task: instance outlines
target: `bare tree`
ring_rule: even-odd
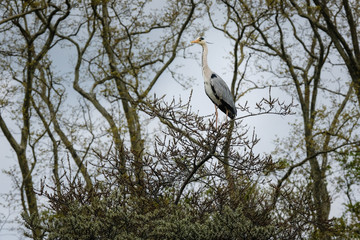
[[[260,71],[272,73],[277,80],[273,82],[273,86],[283,86],[290,83],[279,83],[280,79],[291,80],[293,88],[289,92],[298,99],[301,109],[301,114],[303,122],[301,132],[295,132],[301,135],[304,142],[305,159],[301,161],[294,161],[286,174],[279,181],[273,197],[273,204],[276,204],[280,189],[284,181],[289,179],[294,169],[302,166],[308,162],[310,166],[309,176],[312,180],[308,183],[312,192],[313,201],[308,203],[314,205],[308,209],[314,211],[315,216],[313,220],[315,229],[313,235],[327,240],[330,236],[328,221],[331,204],[331,198],[328,191],[326,178],[329,164],[329,152],[341,146],[355,144],[351,139],[351,133],[344,139],[341,132],[348,128],[339,120],[342,116],[346,116],[350,110],[345,110],[352,93],[352,87],[347,87],[347,91],[337,94],[342,96],[342,100],[336,104],[336,110],[330,115],[325,115],[331,123],[328,128],[321,125],[324,115],[320,114],[322,110],[318,103],[322,95],[320,91],[326,92],[331,89],[327,86],[322,84],[323,73],[331,64],[329,56],[333,42],[321,33],[321,28],[314,22],[308,23],[295,14],[291,5],[285,1],[279,2],[268,2],[264,3],[247,1],[222,1],[226,9],[227,17],[223,23],[212,21],[213,25],[226,36],[233,41],[235,46],[241,43],[250,51],[252,51],[263,60],[256,65]],[[319,13],[309,8],[301,8],[302,12],[308,16],[314,21],[320,21]],[[355,114],[349,129],[357,124],[357,118]],[[285,154],[290,149],[284,149]],[[336,147],[331,147],[331,142]]]
[[[40,1],[34,2],[3,1],[1,5],[1,13],[4,18],[1,22],[1,46],[3,78],[9,77],[13,80],[9,83],[2,79],[2,85],[16,86],[5,91],[1,99],[0,128],[18,156],[18,162],[22,174],[21,193],[24,218],[35,240],[43,237],[39,222],[39,208],[35,191],[45,189],[36,189],[33,180],[36,171],[40,171],[40,160],[52,159],[52,169],[56,192],[61,195],[65,182],[69,183],[85,180],[87,192],[93,192],[93,180],[89,168],[92,159],[97,158],[102,151],[108,151],[107,147],[94,146],[94,142],[102,139],[105,134],[95,130],[95,119],[91,113],[95,108],[106,123],[113,140],[110,149],[114,146],[116,159],[120,161],[122,179],[133,182],[134,192],[144,194],[144,174],[143,170],[145,146],[138,106],[147,96],[160,77],[169,67],[176,57],[178,52],[186,47],[182,38],[194,19],[196,3],[192,1],[178,1],[161,7],[140,1],[134,1],[130,4],[106,1],[82,2],[77,5],[69,1],[58,3]],[[73,119],[63,115],[67,113],[67,75],[58,75],[56,68],[52,63],[53,57],[51,50],[57,47],[67,48],[69,43],[76,48],[77,57],[73,71],[73,86],[83,99],[81,108],[73,108]],[[15,130],[10,127],[16,121],[21,135],[19,142],[14,135]],[[132,158],[125,158],[127,151],[124,141],[129,141]],[[150,5],[157,8],[158,14],[153,14],[148,9]],[[50,143],[49,151],[44,151],[41,145]],[[116,112],[111,108],[119,103],[119,107]],[[81,120],[76,114],[84,115]],[[77,168],[73,169],[72,160]],[[20,103],[14,99],[23,99]]]
[[[35,239],[39,239],[43,236],[40,228],[36,226],[39,215],[39,210],[33,182],[33,171],[36,165],[36,159],[28,157],[29,153],[28,149],[31,136],[31,124],[32,110],[31,101],[36,80],[37,71],[41,62],[47,55],[50,49],[54,46],[56,33],[57,29],[61,24],[70,14],[70,4],[67,0],[61,7],[55,4],[48,5],[44,2],[37,4],[31,4],[24,2],[18,4],[12,1],[2,1],[2,14],[5,18],[1,22],[1,38],[2,46],[1,52],[4,69],[18,85],[19,91],[17,92],[22,99],[19,105],[19,110],[15,111],[17,121],[20,133],[20,138],[18,141],[9,126],[10,124],[9,117],[5,114],[11,110],[6,108],[6,105],[2,106],[0,117],[0,126],[3,133],[17,155],[19,167],[22,175],[21,191],[21,200],[25,218],[31,223],[33,223],[32,236]]]
[[[345,64],[351,77],[354,89],[360,105],[360,56],[359,33],[358,29],[360,14],[358,10],[359,6],[359,1],[340,0],[331,3],[324,0],[315,0],[313,1],[306,1],[304,5],[300,5],[294,1],[290,1],[300,16],[308,20],[310,23],[323,32],[331,39],[338,53],[343,60],[341,64]],[[311,11],[306,11],[303,9],[311,9]],[[314,16],[314,12],[319,13]],[[343,34],[345,32],[348,34]]]
[[[92,3],[92,10],[85,18],[89,32],[87,42],[82,46],[77,38],[66,36],[60,36],[71,42],[77,48],[78,58],[74,73],[74,89],[90,102],[104,118],[109,125],[118,158],[121,159],[122,175],[127,176],[126,167],[127,163],[123,157],[124,149],[124,140],[115,116],[102,104],[104,100],[109,102],[120,101],[123,114],[126,120],[126,126],[129,136],[131,151],[134,156],[134,174],[140,193],[143,186],[143,157],[145,146],[141,128],[138,106],[147,96],[159,78],[174,60],[178,52],[184,45],[181,39],[185,31],[193,20],[195,6],[195,2],[181,2],[167,5],[164,14],[154,15],[144,11],[148,4],[136,1],[127,6],[116,2],[108,2],[104,1],[98,4]],[[96,46],[101,41],[101,54],[88,60],[89,73],[93,78],[92,88],[88,91],[80,85],[81,76],[80,74],[81,68],[86,62],[90,49]],[[150,42],[147,38],[152,38],[155,31],[162,32],[161,37],[157,36],[158,40]],[[137,8],[134,13],[129,10]],[[147,50],[140,49],[146,45]],[[119,124],[124,124],[121,119]],[[105,90],[98,91],[105,87]]]

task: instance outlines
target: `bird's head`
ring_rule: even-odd
[[[193,43],[197,43],[201,45],[205,44],[206,42],[204,38],[202,37],[200,37],[195,40],[190,42]]]

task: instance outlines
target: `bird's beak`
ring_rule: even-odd
[[[195,39],[197,40],[191,41],[191,43],[199,43],[199,39]]]

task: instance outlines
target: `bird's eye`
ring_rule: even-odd
[[[202,37],[199,38],[200,40],[204,40],[204,38]]]

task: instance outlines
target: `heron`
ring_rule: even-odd
[[[203,74],[205,91],[207,95],[214,104],[215,105],[216,123],[216,127],[217,129],[218,113],[217,108],[218,108],[227,115],[226,116],[232,119],[236,118],[237,112],[233,97],[229,88],[223,79],[209,68],[207,60],[208,49],[206,41],[203,37],[200,37],[190,43],[194,43],[202,45],[202,72]]]

